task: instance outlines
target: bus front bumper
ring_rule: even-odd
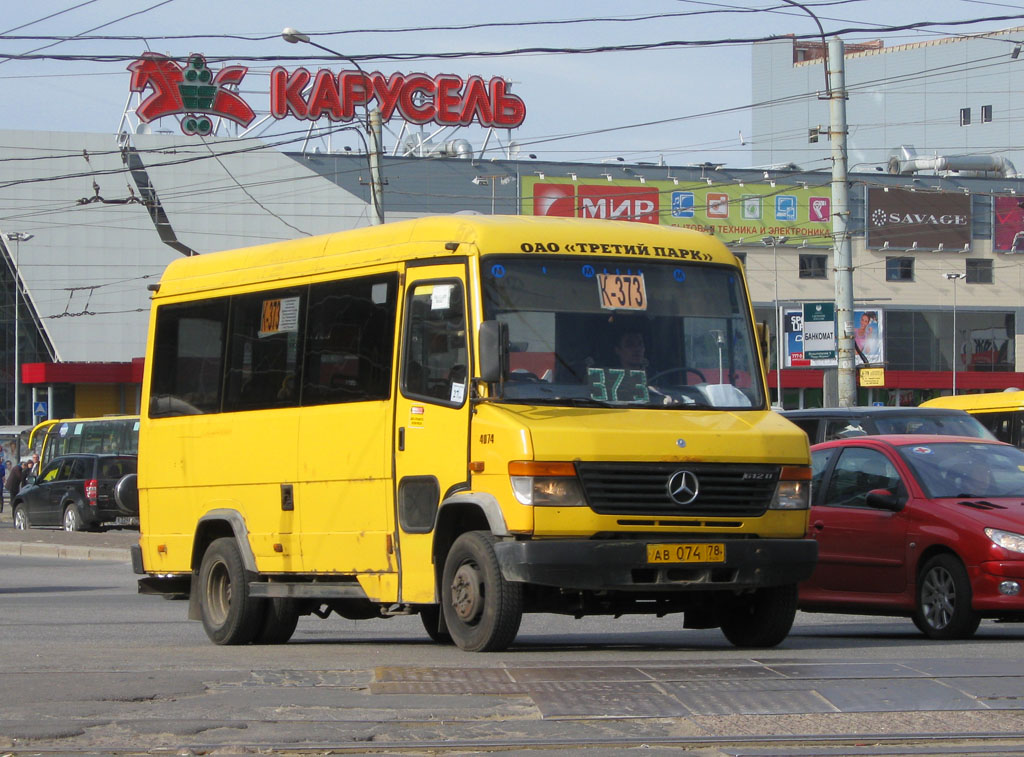
[[[503,575],[506,580],[571,590],[644,591],[717,590],[737,590],[794,584],[809,578],[817,562],[817,542],[811,539],[777,539],[723,540],[716,542],[725,546],[724,560],[717,562],[648,562],[648,545],[700,544],[694,540],[553,540],[505,541],[493,545]]]

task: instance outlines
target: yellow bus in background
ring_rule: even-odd
[[[1009,390],[1001,392],[978,393],[939,397],[921,403],[921,407],[932,407],[951,408],[963,410],[974,416],[1000,440],[1024,449],[1024,391],[1016,390]]]
[[[743,269],[724,244],[698,232],[628,222],[457,215],[426,218],[178,260],[167,268],[153,296],[143,389],[139,475],[141,539],[132,556],[141,592],[189,597],[189,611],[216,644],[277,643],[289,640],[302,614],[362,619],[419,613],[429,637],[471,651],[501,650],[513,642],[525,612],[594,615],[684,613],[682,628],[719,628],[741,647],[773,646],[787,637],[796,611],[796,585],[814,570],[817,543],[806,537],[811,472],[806,434],[771,410]]]
[[[75,453],[111,453],[138,454],[139,416],[106,416],[91,418],[54,419],[42,421],[31,429],[28,445],[32,452],[39,455],[40,468],[56,456]]]

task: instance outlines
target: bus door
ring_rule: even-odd
[[[469,342],[467,335],[466,268],[464,264],[407,267],[402,334],[401,360],[395,418],[395,499],[402,602],[430,603],[435,601],[434,571],[431,562],[432,531],[438,507],[444,496],[468,481],[467,464],[470,408],[468,379],[470,363]]]

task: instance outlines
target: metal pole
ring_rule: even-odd
[[[952,394],[955,396],[957,392],[957,367],[958,351],[956,322],[957,312],[957,281],[966,277],[966,273],[956,272],[948,272],[943,275],[946,279],[952,281],[953,287],[952,346],[951,350],[952,380]]]
[[[369,136],[368,159],[370,174],[371,201],[373,208],[371,223],[377,225],[384,223],[383,196],[383,181],[381,169],[382,143],[382,117],[379,108],[369,111],[369,107],[364,100],[363,105],[366,115],[365,127]],[[281,34],[284,41],[294,44],[301,42],[312,46],[336,56],[340,59],[350,62],[363,77],[364,83],[368,84],[370,80],[360,65],[353,58],[346,56],[311,39],[308,35],[290,27],[286,27]]]
[[[956,314],[957,314],[957,281],[959,277],[953,278],[953,307],[952,330],[953,339],[952,340],[952,353],[951,357],[952,367],[952,394],[954,397],[957,393],[956,379],[957,377],[957,354],[958,356],[957,341]]]
[[[771,246],[773,251],[774,287],[774,295],[776,338],[777,346],[776,353],[776,369],[777,403],[779,407],[783,407],[783,401],[781,377],[781,372],[784,361],[784,353],[783,349],[784,331],[783,316],[778,294],[778,273],[777,250],[778,245],[788,241],[788,236],[779,236],[764,236],[761,241],[764,246]]]
[[[776,373],[777,395],[777,402],[780,408],[784,407],[782,390],[781,373],[783,362],[783,348],[784,328],[782,312],[779,301],[777,251],[778,240],[773,237],[772,241],[774,276],[774,294],[776,315],[777,341],[777,364]]]
[[[853,278],[851,243],[848,228],[850,215],[847,176],[847,142],[846,99],[844,65],[844,46],[841,39],[835,38],[828,42],[828,63],[830,118],[830,132],[833,166],[831,181],[835,283],[835,309],[837,329],[838,403],[840,407],[853,407],[856,403],[856,384],[854,363]]]
[[[18,426],[20,411],[20,359],[19,336],[20,284],[20,234],[14,237],[16,246],[15,267],[15,297],[14,322],[14,426]]]

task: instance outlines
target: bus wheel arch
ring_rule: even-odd
[[[244,569],[251,574],[256,572],[255,558],[249,545],[247,531],[244,520],[238,511],[227,509],[216,509],[207,513],[200,518],[194,535],[191,559],[192,576],[188,616],[189,620],[202,620],[202,615],[199,601],[201,592],[200,571],[204,556],[211,545],[219,539],[228,538],[235,540]]]
[[[490,497],[482,497],[478,495],[471,498],[462,495],[446,499],[440,505],[434,528],[433,551],[433,562],[435,574],[435,586],[440,586],[446,556],[457,538],[462,534],[469,531],[488,531],[498,536],[507,536],[508,532],[497,501]]]

